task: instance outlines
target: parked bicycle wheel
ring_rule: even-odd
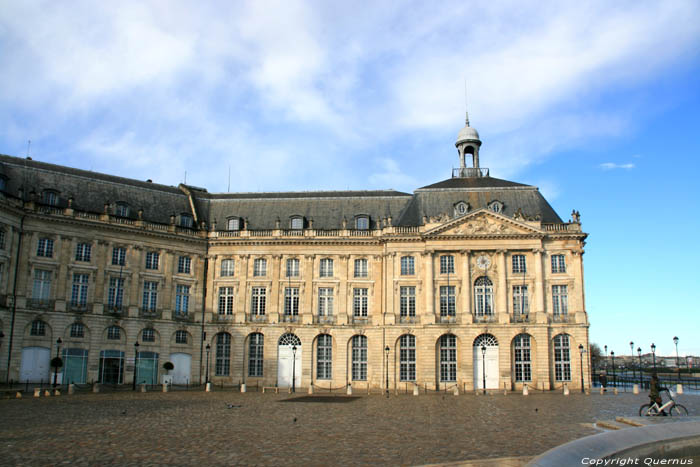
[[[658,409],[657,411],[656,405],[652,405],[648,403],[641,406],[640,407],[639,412],[639,416],[656,416],[658,413]]]
[[[670,411],[671,416],[687,416],[688,412],[686,408],[683,405],[677,404],[671,408]]]

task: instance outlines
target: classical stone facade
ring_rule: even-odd
[[[175,383],[200,383],[208,379],[229,384],[338,388],[346,387],[411,390],[415,385],[429,389],[520,389],[523,384],[544,389],[588,385],[588,323],[585,305],[582,255],[585,237],[576,212],[564,223],[535,187],[490,177],[487,169],[479,167],[480,136],[467,122],[456,143],[461,162],[452,177],[414,192],[364,191],[214,194],[193,186],[171,187],[0,155],[0,331],[0,363],[7,379],[37,381],[52,378],[49,360],[59,352],[66,362],[58,377],[66,382],[155,383],[171,377]],[[162,365],[169,360],[175,368],[167,374]]]

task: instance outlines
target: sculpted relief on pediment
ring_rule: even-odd
[[[479,217],[481,218],[472,219],[458,225],[453,228],[441,232],[442,235],[495,235],[518,234],[529,233],[524,229],[519,229],[515,226],[509,225],[495,219],[491,219],[484,217]]]

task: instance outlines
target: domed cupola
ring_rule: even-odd
[[[460,161],[460,169],[466,169],[466,156],[467,154],[471,155],[474,168],[479,168],[479,149],[482,143],[480,139],[477,130],[471,127],[469,120],[468,113],[467,111],[465,127],[460,130],[455,145],[458,150]]]

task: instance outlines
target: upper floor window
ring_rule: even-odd
[[[318,312],[319,316],[329,316],[333,315],[333,288],[319,288],[318,291],[319,298],[318,307]]]
[[[400,317],[414,317],[416,312],[416,286],[400,286]]]
[[[261,316],[265,315],[266,309],[266,287],[252,287],[251,300],[251,315]],[[297,295],[297,307],[298,305],[298,293]],[[285,315],[287,310],[285,305]],[[287,298],[285,292],[285,299]]]
[[[36,301],[42,302],[46,302],[50,299],[51,279],[51,271],[36,269],[34,276],[34,283],[33,287],[32,298]]]
[[[89,262],[91,259],[91,243],[78,243],[76,247],[75,261]]]
[[[73,338],[83,338],[84,336],[84,325],[81,323],[73,323],[71,326],[70,333],[70,337]]]
[[[493,283],[487,276],[481,276],[475,282],[474,290],[475,298],[475,308],[477,316],[493,315]]]
[[[123,266],[125,265],[126,249],[127,248],[121,247],[114,247],[112,253],[112,264],[114,265],[118,265]]]
[[[234,266],[235,264],[233,259],[224,259],[221,263],[221,276],[224,277],[234,276]]]
[[[4,229],[0,229],[0,249],[4,249],[5,247],[5,231]]]
[[[503,212],[504,204],[499,201],[492,201],[488,206],[489,209],[493,212],[497,213],[501,213]]]
[[[286,277],[298,277],[300,272],[299,269],[299,259],[293,258],[289,258],[286,262]]]
[[[289,316],[297,316],[299,313],[299,287],[286,287],[284,291],[284,315]]]
[[[73,274],[73,279],[71,297],[71,305],[74,307],[84,307],[87,305],[87,301],[89,282],[89,274]]]
[[[452,274],[455,272],[454,267],[454,257],[451,255],[441,255],[440,258],[440,274]]]
[[[324,258],[320,260],[320,266],[319,273],[320,277],[333,277],[333,259],[328,258]]]
[[[142,305],[144,311],[148,311],[152,312],[156,311],[157,303],[157,299],[158,291],[157,293],[158,283],[153,281],[144,281],[143,298]]]
[[[353,317],[368,317],[368,288],[353,288]]]
[[[571,381],[570,343],[568,335],[564,334],[556,335],[553,341],[554,353],[555,379],[556,382],[565,381]]]
[[[175,342],[178,344],[187,344],[188,342],[188,335],[187,331],[183,330],[177,330],[175,334]]]
[[[526,262],[525,255],[520,254],[512,255],[512,273],[526,273]]]
[[[146,255],[146,260],[145,267],[146,269],[157,270],[159,266],[159,253],[157,252],[147,252]]]
[[[155,330],[152,328],[147,328],[142,330],[142,341],[145,342],[155,342]]]
[[[193,226],[193,217],[189,214],[181,214],[180,217],[180,226],[186,228],[192,228]]]
[[[565,273],[566,271],[565,256],[562,254],[557,254],[551,256],[552,273]]]
[[[42,193],[42,200],[43,204],[54,206],[58,204],[58,196],[56,192],[48,190],[47,190]]]
[[[116,326],[110,326],[107,330],[107,339],[112,340],[120,340],[121,336],[121,331],[120,327]]]
[[[266,259],[262,258],[258,258],[254,260],[253,276],[259,276],[257,277],[266,276],[266,269],[267,263]]]
[[[175,315],[183,317],[183,316],[187,316],[189,307],[190,291],[190,286],[178,284],[176,287]]]
[[[37,256],[46,257],[52,257],[53,253],[54,242],[53,239],[43,237],[39,239],[38,243],[37,252]]]
[[[43,321],[39,320],[34,320],[31,325],[30,331],[30,335],[33,336],[44,336],[46,333],[45,324]]]
[[[363,259],[356,259],[354,262],[354,277],[359,278],[364,278],[368,277],[368,263],[367,259],[361,258]]]
[[[304,223],[304,221],[303,217],[299,216],[295,216],[290,218],[290,228],[296,230],[303,229]]]
[[[219,290],[218,313],[220,315],[232,315],[234,310],[234,287],[220,287]]]
[[[455,290],[455,286],[440,286],[440,317],[448,317],[455,316],[456,312]]]
[[[178,261],[178,273],[190,274],[191,270],[191,258],[187,256],[179,256]]]
[[[232,217],[234,218],[229,218],[227,221],[227,230],[232,231],[236,231],[241,230],[241,223],[242,225],[241,219],[237,217]]]
[[[116,206],[115,211],[115,215],[121,217],[128,217],[130,213],[130,210],[128,204],[124,203],[117,203]]]
[[[556,316],[562,315],[566,315],[568,312],[568,290],[566,285],[552,285],[553,314]]]
[[[370,221],[368,216],[357,216],[355,220],[355,228],[358,230],[368,230],[369,228]]]
[[[401,259],[401,275],[415,275],[415,262],[414,257],[410,256],[402,256]]]

